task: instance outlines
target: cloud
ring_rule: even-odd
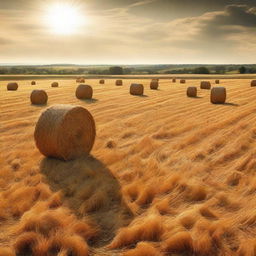
[[[5,4],[5,9],[0,10],[1,27],[0,32],[1,56],[3,62],[49,62],[100,63],[211,63],[254,62],[256,46],[256,33],[254,28],[256,24],[256,8],[251,5],[241,5],[239,1],[211,1],[194,0],[193,5],[203,5],[203,11],[208,1],[208,8],[212,4],[211,11],[194,16],[194,12],[190,1],[184,0],[176,1],[150,0],[132,1],[134,0],[121,1],[89,0],[87,8],[88,18],[91,22],[82,28],[79,33],[69,36],[52,35],[49,30],[42,21],[43,9],[36,10],[23,8],[12,9]],[[186,3],[192,7],[185,9],[182,15],[181,10],[177,19],[171,16],[167,19],[155,18],[162,15],[160,10],[165,9],[171,13],[179,9],[180,3]],[[156,8],[152,17],[147,11],[150,5]],[[223,6],[223,3],[235,2],[239,4]],[[174,10],[170,10],[170,6],[175,6]],[[30,0],[22,0],[24,4]],[[139,9],[141,16],[136,13]],[[191,13],[184,17],[184,13]],[[93,8],[99,4],[99,8]]]

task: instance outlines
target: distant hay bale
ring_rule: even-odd
[[[226,99],[226,88],[224,87],[214,87],[213,89],[212,87],[211,94],[211,102],[214,104],[221,104],[225,103]]]
[[[102,79],[98,82],[101,84],[105,84],[105,81],[106,80]]]
[[[211,83],[208,81],[202,81],[200,87],[202,89],[211,89]]]
[[[53,82],[51,85],[51,87],[58,87],[59,85],[59,83],[57,82]]]
[[[197,87],[188,87],[187,90],[187,96],[190,97],[197,97]]]
[[[256,80],[252,80],[251,83],[251,87],[252,87],[256,86]]]
[[[116,80],[116,86],[122,86],[123,84],[122,80]]]
[[[36,85],[36,81],[32,81],[31,84],[32,85]]]
[[[215,84],[220,84],[220,80],[216,79],[218,80],[215,80]]]
[[[144,86],[141,84],[137,84],[133,83],[132,85],[131,83],[130,90],[130,94],[133,95],[143,95],[144,91]]]
[[[47,157],[53,157],[65,160],[71,160],[89,154],[93,146],[96,133],[94,119],[88,110],[80,106],[64,105],[56,105],[49,108],[42,113],[35,127],[34,136],[36,145],[41,153]]]
[[[176,83],[176,78],[173,78],[172,81],[174,83]]]
[[[153,79],[152,80],[150,84],[150,89],[155,90],[157,90],[159,85],[159,82]]]
[[[84,78],[80,78],[80,81],[78,82],[83,83],[85,82],[85,79]]]
[[[30,96],[31,103],[37,105],[42,105],[47,103],[48,97],[47,93],[43,90],[33,90]]]
[[[76,97],[79,99],[91,99],[93,94],[93,90],[91,86],[89,85],[81,84],[77,87],[76,92]]]
[[[180,82],[181,84],[185,84],[186,82],[186,80],[185,79],[181,79]]]
[[[7,86],[7,90],[11,90],[14,91],[18,89],[18,84],[15,82],[10,82],[12,83],[8,83]]]

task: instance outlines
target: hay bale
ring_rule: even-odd
[[[186,82],[186,80],[185,79],[181,79],[180,82],[181,84],[185,84]]]
[[[252,87],[256,86],[256,80],[252,80],[251,83],[251,87]]]
[[[58,82],[53,82],[51,85],[51,87],[58,87],[59,86]]]
[[[47,93],[43,90],[33,90],[30,96],[31,103],[37,105],[42,105],[47,103],[48,97]]]
[[[85,83],[85,79],[84,78],[80,78],[80,83]]]
[[[135,83],[131,84],[130,89],[130,94],[133,95],[143,95],[144,91],[144,86],[142,84],[138,84]]]
[[[215,80],[215,84],[220,84],[220,80],[216,79],[218,80]]]
[[[32,85],[36,85],[36,81],[32,81],[31,84]]]
[[[116,86],[122,86],[123,84],[122,80],[116,80]]]
[[[80,106],[64,105],[56,105],[49,108],[42,113],[35,127],[34,136],[36,145],[41,153],[47,157],[53,157],[65,160],[71,160],[89,154],[93,146],[96,133],[94,119],[88,110]]]
[[[76,97],[79,99],[92,99],[93,91],[92,87],[89,85],[81,84],[77,87],[76,92]]]
[[[212,87],[211,94],[211,102],[214,104],[221,104],[225,103],[226,99],[226,88],[224,87],[214,87],[213,89]]]
[[[159,82],[153,79],[150,84],[150,89],[155,90],[157,90],[159,85]]]
[[[197,87],[188,87],[187,90],[187,96],[190,97],[197,97]]]
[[[202,81],[200,87],[202,89],[211,89],[211,83],[208,81]]]
[[[102,79],[98,82],[101,84],[105,84],[105,81],[106,80]]]
[[[11,82],[7,84],[7,90],[11,90],[14,91],[18,89],[18,84],[15,82]]]
[[[174,83],[176,83],[176,78],[173,78],[172,81]]]

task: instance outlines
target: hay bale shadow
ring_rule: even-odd
[[[42,107],[46,107],[48,104],[47,103],[43,104],[31,104],[33,103],[29,104],[34,107],[38,107],[38,108]]]
[[[82,101],[88,104],[90,104],[95,103],[99,101],[98,99],[93,98],[91,99],[80,99],[80,101]]]
[[[240,105],[235,103],[230,103],[228,102],[221,105],[230,106],[234,106],[238,107]]]
[[[100,234],[96,241],[89,242],[95,247],[106,245],[112,240],[116,232],[120,227],[128,225],[132,219],[132,215],[127,205],[125,204],[121,194],[121,187],[118,181],[104,164],[92,156],[88,157],[84,157],[71,161],[67,162],[51,158],[45,158],[41,161],[40,168],[41,172],[44,176],[45,181],[53,191],[61,191],[63,195],[63,204],[71,209],[78,218],[90,217],[100,228]]]
[[[146,95],[132,95],[132,96],[142,98],[146,98],[150,96]]]

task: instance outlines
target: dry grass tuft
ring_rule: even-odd
[[[226,183],[230,186],[236,186],[238,185],[240,180],[242,177],[242,173],[237,171],[236,171],[232,173],[227,179]]]
[[[200,201],[205,200],[207,196],[207,192],[205,187],[200,185],[192,185],[194,186],[189,186],[185,194],[187,200],[192,201]]]
[[[150,244],[145,242],[141,242],[137,244],[136,248],[135,248],[124,253],[123,256],[161,256],[161,253],[154,247]]]
[[[13,249],[9,247],[0,247],[0,256],[16,256],[16,255]]]
[[[89,252],[88,247],[86,243],[80,236],[76,235],[66,234],[60,233],[56,233],[52,238],[51,236],[50,242],[49,240],[51,250],[59,252],[62,250],[66,250],[67,251],[67,255],[84,256],[90,255],[89,254]]]
[[[108,200],[107,201],[107,196],[105,192],[106,191],[102,191],[98,190],[99,191],[95,191],[95,192],[89,199],[85,200],[81,206],[80,205],[79,212],[83,215],[84,215],[89,212],[93,212],[96,211],[105,206],[105,205]]]
[[[205,206],[204,206],[200,208],[199,211],[202,216],[206,218],[209,218],[214,219],[218,218],[216,213],[213,212],[215,211],[212,211],[209,207]]]
[[[38,234],[34,232],[26,232],[22,234],[16,239],[13,246],[16,253],[16,254],[21,255],[30,255],[33,251],[34,248],[38,241]]]
[[[148,217],[144,219],[143,223],[134,223],[134,224],[124,228],[120,229],[118,233],[114,239],[109,246],[109,248],[113,249],[120,248],[136,243],[140,241],[158,241],[161,239],[162,235],[164,232],[164,228],[161,220],[161,216],[154,215]]]
[[[190,229],[193,227],[196,222],[196,217],[192,215],[188,215],[180,218],[180,222],[182,226],[189,230]]]
[[[193,240],[189,232],[179,232],[164,242],[163,249],[164,252],[167,253],[185,253],[189,254],[193,252]]]

